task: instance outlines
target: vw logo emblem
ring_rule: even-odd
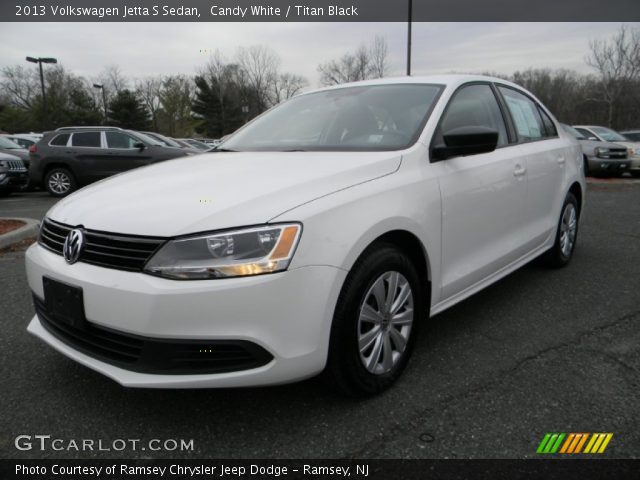
[[[82,229],[72,229],[68,234],[65,240],[63,248],[63,256],[65,260],[68,264],[73,264],[77,262],[85,242],[85,237]]]

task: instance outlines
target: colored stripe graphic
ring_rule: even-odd
[[[574,453],[581,453],[583,446],[589,436],[589,434],[588,433],[584,433],[580,435],[582,436],[574,451]]]
[[[553,454],[557,453],[564,454],[602,454],[606,449],[613,436],[613,433],[567,433],[546,433],[544,436],[537,449],[537,453],[542,454]]]
[[[574,433],[570,433],[562,447],[559,453],[566,453],[569,447],[574,439],[576,434]]]
[[[546,444],[551,436],[551,434],[550,433],[546,433],[542,441],[540,443],[537,450],[537,453],[543,453]]]

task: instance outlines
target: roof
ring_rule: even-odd
[[[455,88],[465,83],[477,81],[494,82],[500,83],[522,89],[519,85],[500,78],[482,75],[458,74],[448,74],[446,75],[418,76],[408,76],[388,77],[377,79],[346,83],[312,90],[303,93],[300,95],[322,91],[358,86],[386,85],[397,84],[436,84],[448,86]]]

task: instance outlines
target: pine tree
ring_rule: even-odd
[[[118,92],[109,105],[109,122],[111,125],[134,130],[148,130],[150,123],[150,115],[144,103],[139,99],[135,93],[126,89]]]

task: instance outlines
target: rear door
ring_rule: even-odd
[[[456,128],[468,126],[481,126],[493,129],[499,132],[498,148],[493,152],[452,158],[435,163],[433,167],[439,170],[438,174],[442,200],[442,299],[448,298],[461,292],[517,259],[517,238],[523,226],[523,211],[526,192],[526,167],[520,146],[511,144],[504,110],[500,104],[494,87],[488,83],[474,83],[462,86],[451,99],[441,119],[433,140],[434,144],[442,143],[442,134]]]
[[[65,153],[75,159],[75,168],[74,172],[79,178],[82,183],[92,182],[103,178],[109,175],[110,168],[105,149],[102,148],[102,136],[100,131],[81,131],[72,133],[70,141],[66,148]]]
[[[558,135],[557,128],[551,118],[537,102],[522,92],[506,86],[497,86],[504,100],[513,122],[519,143],[526,157],[527,171],[527,193],[523,215],[525,220],[518,247],[519,253],[524,254],[542,245],[555,232],[561,204],[565,198],[562,187],[566,173],[566,163],[571,154],[567,150],[568,144],[566,140]]]

